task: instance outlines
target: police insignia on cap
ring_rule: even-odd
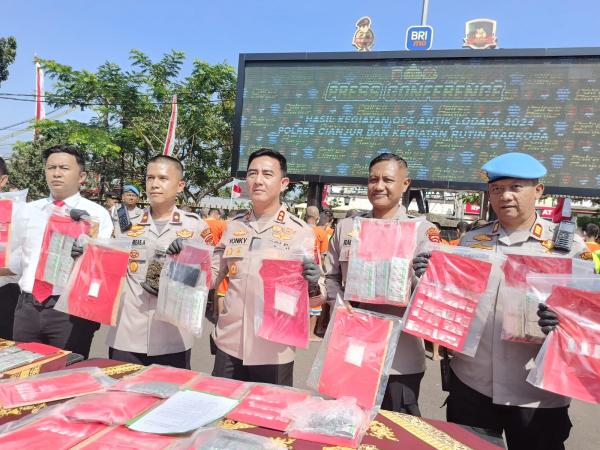
[[[541,224],[537,223],[534,226],[532,233],[535,237],[540,238],[542,234],[543,230],[543,226]]]
[[[182,238],[187,239],[193,236],[193,232],[184,228],[176,233],[177,236]]]

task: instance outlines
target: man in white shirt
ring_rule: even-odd
[[[12,340],[13,334],[13,329],[14,313],[20,292],[17,282],[18,278],[14,276],[0,276],[0,338]],[[9,178],[8,170],[4,159],[0,157],[0,189],[2,189],[7,185]]]
[[[60,208],[73,217],[72,210],[78,210],[78,216],[87,215],[99,223],[98,238],[109,239],[113,231],[113,225],[109,213],[101,206],[82,197],[79,192],[80,185],[84,183],[86,177],[84,157],[78,149],[67,145],[58,145],[44,151],[45,174],[50,196],[27,204],[25,223],[21,224],[25,229],[11,260],[10,270],[20,276],[19,283],[22,292],[19,299],[15,313],[13,336],[15,340],[27,342],[41,342],[78,353],[87,358],[94,333],[100,324],[53,310],[59,296],[53,295],[44,298],[36,298],[32,295],[36,271],[40,255],[45,229],[52,206]],[[78,253],[74,248],[74,257]]]

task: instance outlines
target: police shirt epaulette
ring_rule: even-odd
[[[250,210],[245,210],[247,211],[240,212],[238,215],[234,216],[232,220],[239,220],[245,218],[250,212]]]
[[[469,229],[469,232],[480,229],[486,227],[487,227],[495,223],[493,222],[488,222],[490,223],[481,224]]]
[[[183,215],[189,217],[195,218],[196,219],[201,220],[201,217],[197,214],[192,212],[182,211]]]
[[[301,227],[308,227],[309,225],[305,223],[305,222],[293,215],[288,213],[288,216],[290,220],[291,220]]]

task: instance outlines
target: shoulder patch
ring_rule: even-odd
[[[206,227],[201,233],[201,238],[204,239],[205,243],[212,246],[214,245],[214,239],[210,228]]]

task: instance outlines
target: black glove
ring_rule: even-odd
[[[184,239],[182,238],[176,238],[169,246],[166,251],[166,253],[170,255],[175,254],[179,254],[183,248],[183,243]]]
[[[541,302],[538,306],[537,316],[541,319],[537,322],[543,333],[547,335],[554,330],[559,323],[558,315],[553,311],[546,305]]]
[[[303,270],[302,274],[305,279],[309,282],[309,284],[313,285],[317,284],[321,275],[321,270],[318,264],[313,260],[308,258],[304,258],[303,263]]]
[[[416,255],[414,259],[412,260],[412,264],[415,275],[419,278],[423,275],[427,268],[429,260],[431,256],[431,252],[423,252]]]
[[[151,294],[151,295],[158,296],[158,290],[154,289],[153,287],[149,286],[147,282],[143,281],[145,282],[140,283],[141,287],[147,292]]]
[[[85,216],[90,217],[89,213],[87,211],[80,209],[71,209],[69,213],[72,220],[78,221],[80,220]]]
[[[84,250],[84,247],[79,245],[78,245],[77,241],[74,241],[72,246],[71,253],[72,258],[75,259],[81,256]]]

